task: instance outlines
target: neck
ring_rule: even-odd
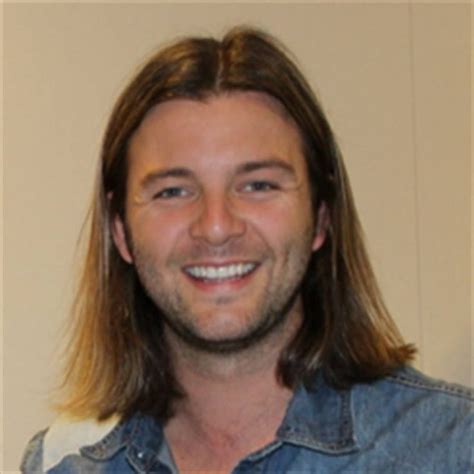
[[[165,432],[175,456],[180,449],[193,450],[189,447],[194,443],[202,453],[208,448],[210,453],[223,453],[223,458],[229,458],[246,454],[271,442],[285,414],[288,403],[292,395],[291,390],[279,384],[277,376],[277,366],[281,351],[285,348],[301,325],[301,311],[292,311],[280,327],[255,347],[233,354],[211,354],[198,351],[171,337],[168,338],[173,357],[173,369],[187,396],[176,404],[174,417],[170,420],[165,428]]]

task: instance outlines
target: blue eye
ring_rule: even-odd
[[[170,187],[162,190],[157,193],[152,197],[155,199],[168,199],[181,197],[185,197],[189,194],[187,190],[183,188],[177,187]]]
[[[275,190],[279,188],[277,184],[267,181],[254,181],[247,183],[242,187],[242,191],[247,192],[263,192]]]

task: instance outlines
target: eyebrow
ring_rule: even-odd
[[[250,161],[240,164],[237,168],[236,175],[249,173],[263,169],[272,168],[278,168],[294,176],[296,175],[294,168],[287,162],[277,158],[271,158],[269,159]],[[161,170],[153,171],[145,175],[140,182],[140,188],[145,189],[160,179],[165,179],[170,177],[187,178],[193,177],[194,173],[187,168],[180,167]]]
[[[169,169],[153,171],[147,174],[141,179],[140,184],[141,189],[145,189],[151,185],[158,180],[167,178],[172,177],[192,177],[193,173],[189,169],[185,168],[181,168],[170,168]]]
[[[277,158],[268,158],[270,159],[259,160],[246,162],[242,164],[237,167],[237,174],[243,174],[248,173],[262,169],[271,168],[277,168],[295,176],[295,171],[292,165],[287,162]]]

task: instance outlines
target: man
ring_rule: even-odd
[[[234,29],[222,39],[188,38],[159,51],[142,69],[117,101],[106,131],[91,218],[89,247],[75,308],[75,318],[66,377],[67,397],[58,421],[31,440],[22,465],[22,471],[55,473],[188,472],[463,473],[472,471],[473,397],[467,389],[434,381],[407,367],[415,349],[403,343],[383,304],[364,247],[362,235],[342,159],[325,116],[304,78],[274,39],[256,30]]]

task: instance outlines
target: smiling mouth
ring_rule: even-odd
[[[216,282],[239,279],[248,275],[258,267],[257,263],[238,263],[226,265],[214,266],[201,265],[191,266],[184,268],[185,273],[194,279],[197,280],[209,282]]]

